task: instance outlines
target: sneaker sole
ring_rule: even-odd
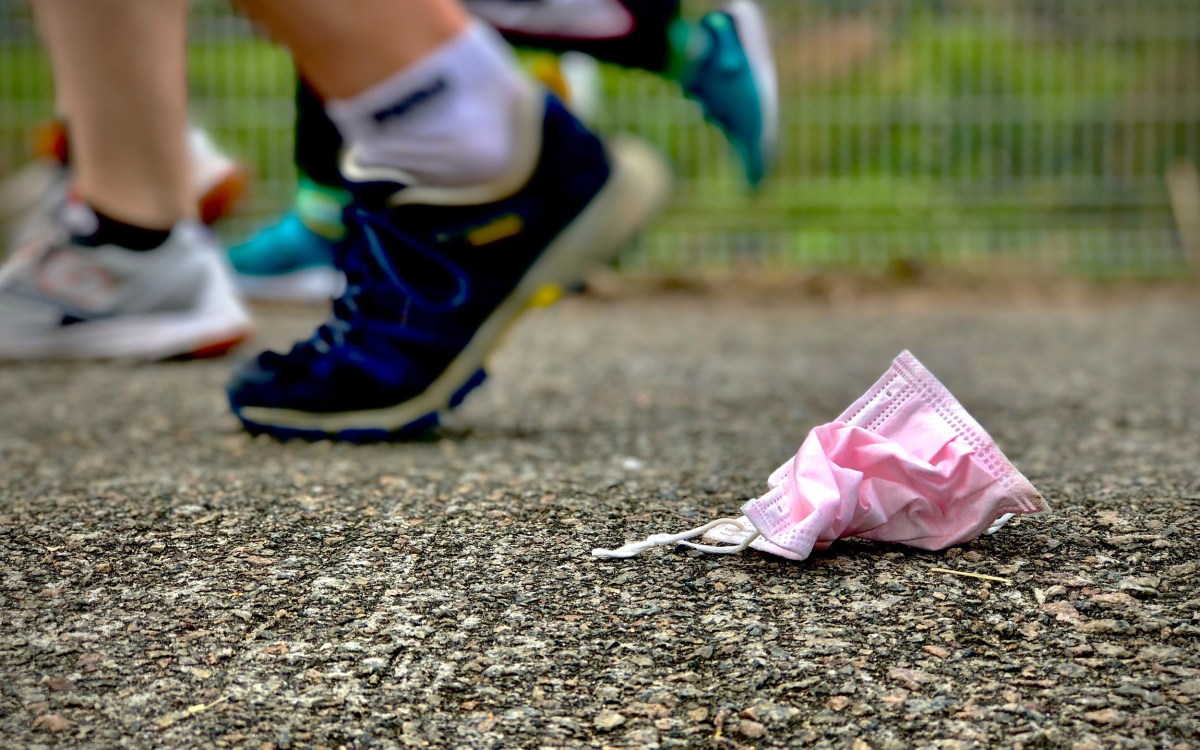
[[[260,301],[279,302],[326,303],[340,295],[345,284],[344,275],[333,267],[311,267],[288,273],[275,276],[257,276],[246,274],[235,274],[235,283],[242,294],[247,298]]]
[[[35,361],[116,360],[155,361],[173,359],[197,359],[223,356],[252,335],[254,329],[247,319],[236,317],[224,319],[179,315],[160,314],[143,316],[124,315],[108,320],[91,321],[60,328],[49,334],[43,330],[24,338],[7,332],[0,353],[0,361]]]
[[[465,348],[421,395],[400,404],[382,409],[323,414],[249,406],[235,412],[250,432],[271,434],[281,438],[334,439],[357,442],[414,435],[437,425],[441,414],[459,404],[469,392],[483,382],[483,365],[511,325],[527,310],[552,304],[583,281],[588,271],[611,260],[630,238],[662,208],[669,193],[670,171],[662,157],[650,146],[632,138],[619,138],[609,144],[612,172],[607,183],[578,217],[560,233],[496,310],[487,318]]]

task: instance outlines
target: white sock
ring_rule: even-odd
[[[520,71],[509,47],[494,30],[478,21],[472,21],[467,30],[414,64],[352,98],[328,101],[325,107],[360,165],[397,168],[420,184],[447,187],[486,183],[502,175],[510,164],[514,141],[514,111],[531,85]]]

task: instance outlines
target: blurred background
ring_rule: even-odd
[[[1200,3],[1196,0],[760,0],[771,19],[783,98],[781,146],[777,175],[760,194],[748,196],[723,139],[671,85],[648,75],[602,67],[596,125],[602,132],[632,131],[661,148],[674,165],[678,182],[670,211],[620,258],[620,269],[629,275],[844,270],[899,274],[921,269],[1004,269],[1057,277],[1100,279],[1160,279],[1200,274]],[[223,2],[200,0],[193,8],[190,78],[194,116],[224,149],[250,165],[255,175],[251,193],[236,217],[219,225],[227,241],[237,240],[286,207],[295,190],[292,162],[293,74],[286,55],[262,39]],[[54,114],[49,68],[22,0],[0,0],[0,179],[29,162],[31,129]],[[684,2],[687,14],[698,14],[718,3]]]

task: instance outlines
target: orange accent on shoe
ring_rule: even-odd
[[[530,74],[546,86],[565,103],[570,104],[571,96],[570,88],[556,57],[551,55],[543,56],[539,55],[532,61]]]
[[[199,216],[204,224],[209,225],[230,214],[239,200],[244,196],[248,189],[249,183],[249,175],[246,169],[240,165],[236,165],[229,170],[228,174],[201,196],[199,202]]]
[[[182,356],[181,359],[201,359],[218,358],[224,356],[251,336],[251,331],[247,330],[235,334],[230,338],[202,346]]]
[[[564,296],[564,291],[560,285],[553,283],[542,285],[530,298],[525,305],[528,309],[551,306],[561,300]]]
[[[476,247],[482,246],[515,236],[523,230],[524,222],[518,213],[507,213],[481,226],[471,229],[467,234],[467,239],[470,244]]]
[[[66,127],[62,121],[54,120],[40,124],[34,128],[32,139],[32,149],[34,156],[38,158],[54,160],[63,165],[67,164],[69,156],[69,148]]]

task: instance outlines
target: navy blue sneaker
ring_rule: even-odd
[[[605,262],[660,208],[668,191],[668,169],[653,150],[634,141],[615,142],[607,148],[553,97],[540,94],[530,100],[510,173],[493,183],[460,189],[399,184],[403,176],[393,171],[356,166],[351,155],[343,167],[356,200],[346,211],[347,236],[338,247],[336,262],[347,278],[346,292],[334,302],[332,318],[285,354],[266,352],[237,369],[227,390],[231,407],[248,431],[289,438],[365,441],[418,435],[438,423],[441,414],[458,405],[468,392],[483,382],[485,361],[507,327],[528,308],[548,303],[579,283],[590,269]]]

